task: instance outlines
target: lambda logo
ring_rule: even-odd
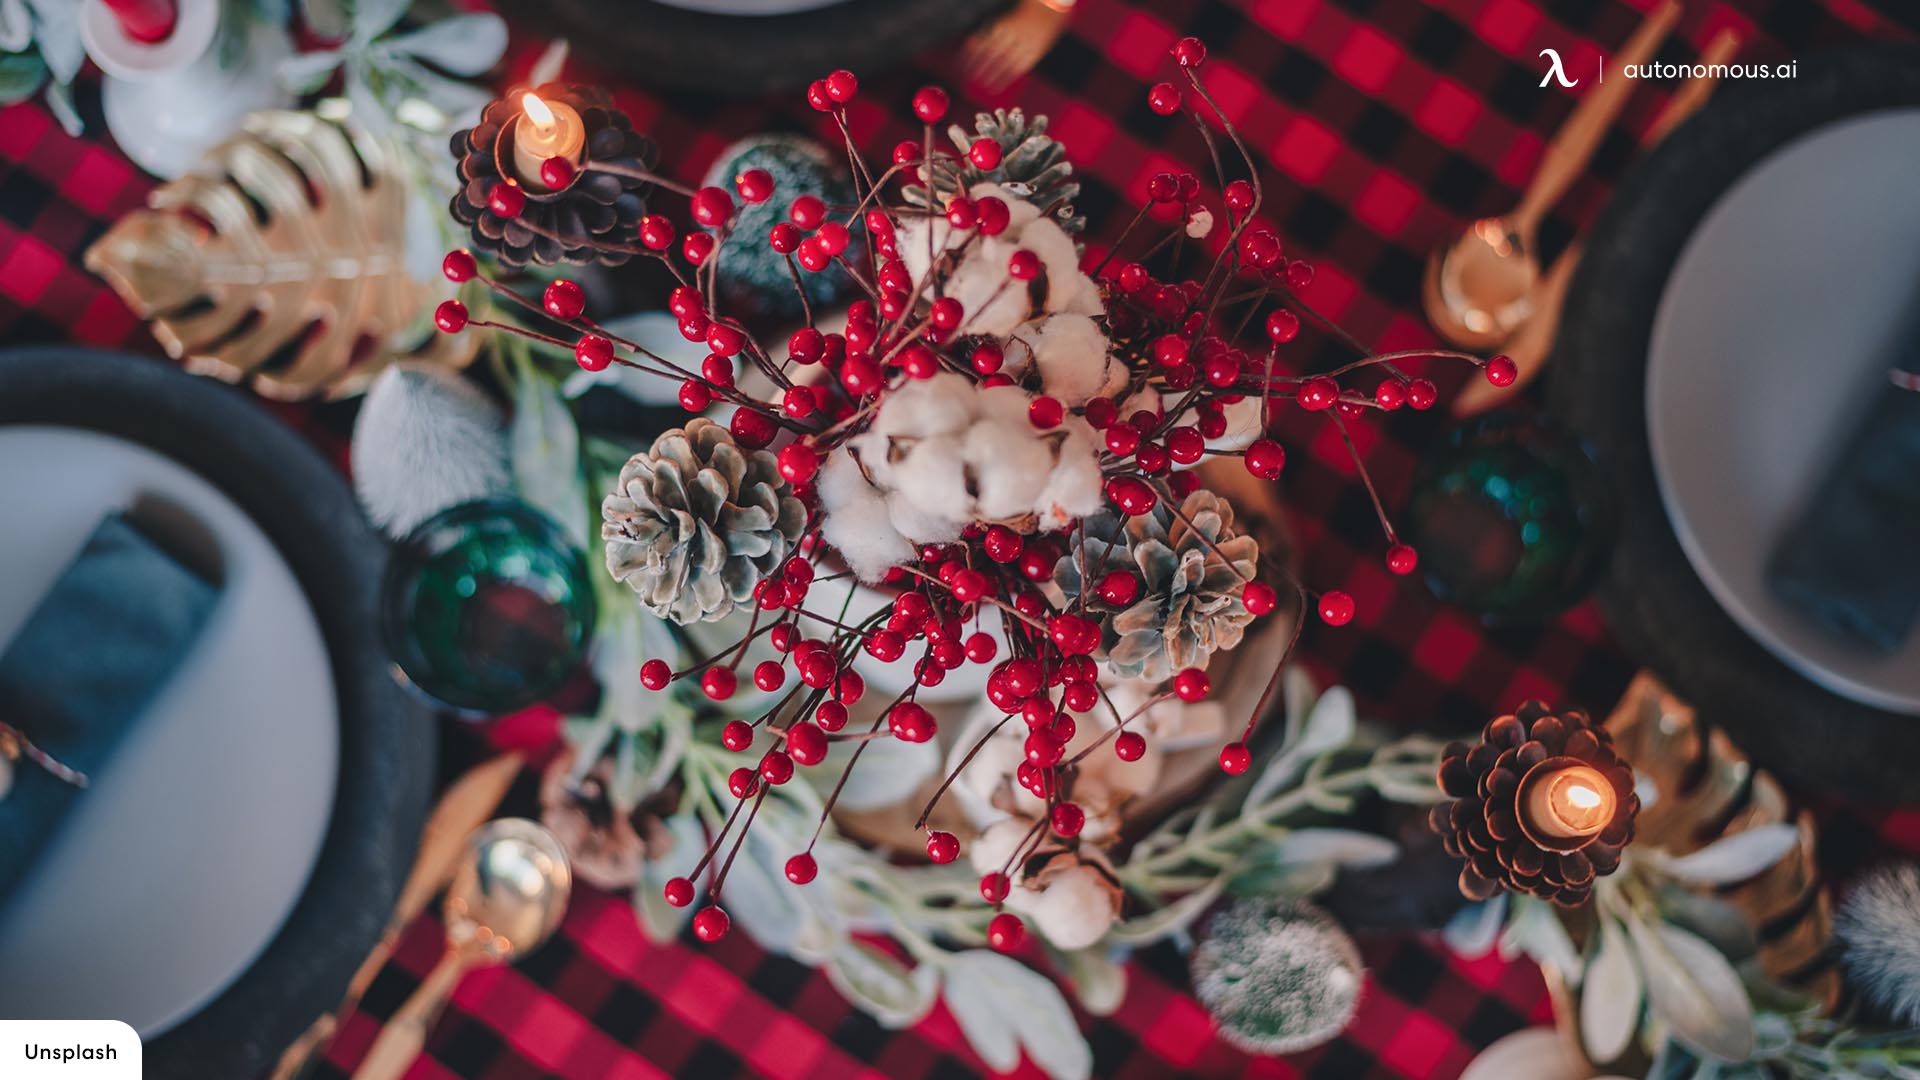
[[[1549,62],[1547,73],[1543,77],[1539,86],[1545,88],[1550,80],[1557,81],[1563,88],[1571,88],[1578,85],[1579,79],[1570,79],[1566,76],[1561,57],[1554,48],[1543,48],[1538,55],[1547,58]]]

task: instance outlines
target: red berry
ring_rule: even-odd
[[[677,230],[672,221],[663,215],[650,214],[642,217],[639,228],[639,236],[644,246],[655,251],[663,251],[671,246],[677,235]]]
[[[1418,561],[1417,553],[1412,546],[1402,543],[1397,543],[1388,549],[1386,557],[1386,565],[1391,572],[1397,575],[1408,575],[1416,568]]]
[[[1040,663],[1032,658],[1019,658],[1007,662],[1002,668],[1008,689],[1022,699],[1032,695],[1042,687],[1044,677]]]
[[[1085,826],[1085,814],[1081,807],[1071,802],[1063,802],[1054,806],[1050,816],[1050,824],[1053,831],[1060,836],[1070,838],[1078,835]]]
[[[788,219],[799,228],[810,231],[819,228],[825,218],[826,210],[825,203],[818,197],[807,193],[795,198],[789,206]]]
[[[951,297],[943,297],[933,302],[930,307],[929,318],[932,325],[944,330],[952,330],[959,326],[964,314],[964,308],[958,300]]]
[[[711,404],[712,398],[711,392],[706,385],[696,380],[690,379],[683,382],[679,391],[678,398],[683,408],[690,412],[697,413],[703,411]]]
[[[759,788],[759,776],[755,770],[743,766],[731,771],[728,782],[729,790],[736,799],[744,799],[752,797]]]
[[[808,327],[794,332],[789,339],[788,346],[790,355],[795,362],[803,365],[818,362],[824,354],[824,337],[818,330]]]
[[[1083,713],[1090,711],[1099,703],[1099,689],[1091,682],[1070,682],[1065,685],[1062,691],[1062,705],[1071,711]],[[1084,654],[1078,658],[1086,658]]]
[[[566,188],[572,184],[577,171],[572,161],[560,156],[552,156],[545,159],[539,167],[539,173],[542,184],[551,191],[555,191]]]
[[[990,171],[1000,166],[1003,150],[996,140],[988,138],[980,138],[973,141],[968,151],[968,158],[975,167],[984,171]]]
[[[1182,101],[1180,91],[1170,82],[1161,82],[1151,88],[1148,97],[1148,103],[1153,112],[1164,116],[1171,115],[1179,111]]]
[[[1286,277],[1289,287],[1297,291],[1305,289],[1312,282],[1314,275],[1313,267],[1303,260],[1296,260],[1289,264],[1286,270]]]
[[[1041,395],[1034,398],[1029,404],[1029,419],[1033,426],[1042,430],[1048,430],[1058,426],[1064,420],[1064,408],[1058,400],[1050,396]]]
[[[1205,440],[1198,428],[1191,426],[1180,426],[1168,432],[1166,440],[1167,452],[1175,462],[1189,465],[1198,462],[1204,454]]]
[[[768,171],[758,168],[751,168],[738,173],[734,179],[735,189],[746,202],[756,204],[764,202],[771,197],[775,187],[774,180]]]
[[[785,864],[784,871],[787,879],[795,884],[804,885],[814,880],[818,869],[815,858],[808,853],[803,852],[790,857]]]
[[[442,268],[443,273],[448,280],[458,283],[464,283],[477,275],[477,264],[471,252],[464,249],[448,252],[443,259]]]
[[[1026,931],[1024,922],[1017,916],[1008,912],[1001,912],[990,921],[987,934],[989,943],[994,949],[1003,953],[1011,953],[1019,950],[1025,942]]]
[[[702,674],[701,684],[703,691],[710,699],[717,701],[726,700],[734,694],[737,686],[737,675],[732,669],[724,667],[712,667]]]
[[[1156,362],[1163,367],[1176,367],[1186,362],[1190,348],[1188,340],[1176,334],[1166,334],[1154,340],[1153,348]]]
[[[929,834],[926,844],[926,850],[929,858],[935,863],[944,864],[953,862],[958,856],[960,848],[959,841],[951,832],[935,831]]]
[[[696,191],[690,200],[690,210],[694,219],[703,225],[713,228],[724,226],[733,213],[734,207],[732,196],[724,189],[716,186],[707,186]]]
[[[489,191],[488,200],[489,210],[497,216],[508,219],[517,218],[525,208],[526,198],[524,191],[515,183],[511,181],[496,182]]]
[[[1099,580],[1095,587],[1095,593],[1104,603],[1116,608],[1125,608],[1131,606],[1137,598],[1140,588],[1139,578],[1127,570],[1116,569],[1108,572]]]
[[[723,726],[721,737],[723,745],[729,750],[736,753],[743,752],[750,747],[753,741],[753,728],[743,720],[732,720]]]
[[[798,419],[803,419],[817,412],[818,406],[813,388],[805,385],[794,385],[782,393],[782,409],[788,416]]]
[[[1437,401],[1437,389],[1431,381],[1422,378],[1413,380],[1407,387],[1406,398],[1408,405],[1419,411],[1430,409]]]
[[[1248,582],[1242,591],[1242,605],[1253,615],[1260,616],[1271,612],[1277,605],[1277,595],[1272,586],[1260,581]]]
[[[838,731],[845,727],[849,716],[847,707],[837,702],[827,701],[820,704],[815,713],[815,722],[823,731],[830,732]]]
[[[640,668],[640,679],[643,686],[650,690],[657,691],[665,688],[671,680],[671,667],[663,660],[656,658],[645,661]]]
[[[982,235],[990,237],[1000,235],[1010,224],[1010,211],[1005,201],[996,196],[984,196],[976,201],[977,228]]]
[[[1253,186],[1247,180],[1235,180],[1227,184],[1223,192],[1223,196],[1228,208],[1236,213],[1244,213],[1254,207],[1255,193]]]
[[[1339,385],[1329,376],[1315,376],[1306,380],[1298,389],[1298,401],[1301,407],[1309,411],[1321,411],[1331,408],[1339,399]]]
[[[704,314],[704,298],[697,290],[686,286],[677,286],[670,294],[668,308],[676,318],[684,318],[696,314]]]
[[[992,636],[984,632],[976,632],[968,637],[963,645],[967,659],[972,662],[982,664],[990,662],[997,653],[997,645]]]
[[[686,907],[693,901],[695,891],[692,882],[686,877],[674,877],[667,882],[663,890],[664,897],[670,905],[677,907]]]
[[[791,223],[783,221],[771,227],[768,238],[769,247],[777,253],[788,254],[794,253],[803,241],[803,235],[800,229]]]
[[[729,421],[729,429],[739,444],[749,449],[761,449],[770,444],[778,430],[775,421],[768,415],[753,409],[742,407],[735,410]]]
[[[576,344],[574,355],[577,363],[583,370],[600,372],[610,366],[613,360],[613,347],[609,340],[601,336],[589,334],[582,336]]]
[[[981,876],[979,883],[979,890],[982,896],[987,902],[997,904],[1004,900],[1010,888],[1010,883],[1006,873],[992,872]]]
[[[982,539],[982,547],[989,558],[996,562],[1007,563],[1018,559],[1024,550],[1024,538],[1006,526],[997,524],[989,527]]]
[[[547,313],[560,320],[569,321],[580,316],[584,308],[584,296],[579,284],[567,279],[558,279],[548,285],[543,294],[543,306]]]
[[[690,265],[699,266],[710,256],[717,245],[715,237],[710,233],[699,231],[689,232],[682,242],[682,256]]]
[[[1204,44],[1199,38],[1190,36],[1182,38],[1175,43],[1170,50],[1177,63],[1186,68],[1196,67],[1203,63],[1207,56],[1207,50]]]
[[[803,483],[809,481],[817,473],[820,463],[820,456],[812,447],[803,442],[793,442],[782,448],[776,455],[776,466],[782,477],[790,483]]]
[[[1342,626],[1351,621],[1356,611],[1355,601],[1350,595],[1342,591],[1334,590],[1322,595],[1319,607],[1319,615],[1325,623],[1332,626]]]
[[[825,253],[830,256],[838,256],[846,250],[850,242],[850,235],[846,226],[839,221],[825,221],[820,226],[816,237]]]
[[[803,268],[813,273],[821,272],[831,264],[832,258],[823,242],[817,236],[800,241],[794,255]]]
[[[458,300],[447,300],[436,306],[434,318],[436,326],[442,331],[448,333],[459,333],[469,324],[469,315],[466,306]]]
[[[957,196],[948,203],[946,217],[952,228],[963,231],[973,229],[978,223],[977,210],[972,200],[964,196]]]
[[[1146,739],[1138,732],[1124,731],[1115,738],[1115,754],[1124,761],[1132,762],[1140,760],[1146,749]]]
[[[1388,378],[1377,385],[1374,397],[1376,404],[1384,411],[1393,411],[1399,409],[1406,401],[1407,397],[1405,384],[1397,379]]]
[[[1173,202],[1179,197],[1179,180],[1171,172],[1162,172],[1153,175],[1148,181],[1147,194],[1150,200],[1157,203]]]
[[[763,757],[759,766],[760,775],[768,783],[775,786],[783,785],[792,778],[794,771],[794,759],[785,752],[771,748]]]
[[[858,78],[850,71],[842,69],[831,73],[825,80],[828,96],[836,103],[844,104],[854,99],[858,92]]]
[[[917,91],[912,99],[912,109],[916,116],[924,122],[929,124],[936,123],[944,117],[947,111],[949,102],[948,95],[942,88],[935,86],[926,86]]]
[[[1175,693],[1184,701],[1192,703],[1204,700],[1210,692],[1210,681],[1205,672],[1198,668],[1188,667],[1176,673],[1173,682]]]
[[[796,763],[803,766],[811,766],[820,763],[827,753],[828,743],[825,732],[813,723],[801,722],[792,726],[788,731],[786,745],[787,751]]]
[[[1108,499],[1124,513],[1130,516],[1140,516],[1152,512],[1158,501],[1156,493],[1143,479],[1130,476],[1116,476],[1107,480],[1105,487],[1105,493]]]
[[[1108,425],[1104,433],[1104,442],[1110,452],[1122,458],[1133,455],[1139,447],[1140,439],[1140,430],[1130,422],[1116,421]]]
[[[864,645],[867,652],[883,662],[890,663],[899,659],[905,652],[905,640],[901,634],[889,629],[878,629],[869,634]]]
[[[1031,281],[1041,273],[1042,264],[1037,255],[1025,248],[1015,251],[1008,259],[1008,274],[1015,279],[1022,281]]]
[[[1229,775],[1239,775],[1245,773],[1251,764],[1250,752],[1244,743],[1237,742],[1228,745],[1220,751],[1219,760],[1221,769]]]
[[[1269,313],[1265,321],[1266,332],[1271,341],[1277,344],[1282,344],[1292,341],[1297,336],[1300,326],[1300,319],[1290,310],[1278,309]]]
[[[761,661],[755,668],[753,681],[760,690],[767,692],[778,690],[785,680],[785,671],[779,662],[772,660]]]
[[[916,703],[908,701],[899,703],[889,710],[888,717],[889,727],[895,737],[907,743],[923,743],[931,739],[937,732],[937,723],[930,712]]]
[[[1285,464],[1285,452],[1283,447],[1273,440],[1261,438],[1248,445],[1244,459],[1245,466],[1251,474],[1261,479],[1270,480],[1280,477]]]
[[[730,924],[728,917],[724,911],[716,905],[710,905],[696,913],[692,921],[693,928],[697,937],[703,942],[712,943],[720,940],[727,934]]]
[[[1498,355],[1489,360],[1485,366],[1484,375],[1487,381],[1494,386],[1504,388],[1514,384],[1518,376],[1518,369],[1516,363],[1505,355]]]
[[[1281,256],[1281,249],[1278,238],[1271,230],[1263,226],[1248,229],[1241,234],[1237,247],[1241,260],[1258,269],[1267,269],[1277,265]]]

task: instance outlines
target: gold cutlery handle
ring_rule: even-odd
[[[353,1075],[355,1080],[398,1080],[423,1050],[429,1031],[443,1010],[468,966],[467,959],[461,950],[450,947],[440,961],[390,1019]]]

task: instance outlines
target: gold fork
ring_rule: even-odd
[[[969,37],[962,47],[962,71],[989,92],[997,92],[1034,68],[1064,31],[1074,0],[1017,0],[1013,8]]]

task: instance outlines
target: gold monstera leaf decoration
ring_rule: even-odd
[[[194,372],[250,384],[263,395],[280,399],[337,398],[361,391],[381,368],[396,359],[424,359],[459,366],[471,359],[478,336],[433,334],[422,318],[440,296],[405,272],[407,189],[391,147],[363,131],[307,111],[267,111],[248,116],[240,133],[211,150],[199,170],[154,190],[148,208],[125,215],[86,252],[86,262],[144,319],[167,352]]]

